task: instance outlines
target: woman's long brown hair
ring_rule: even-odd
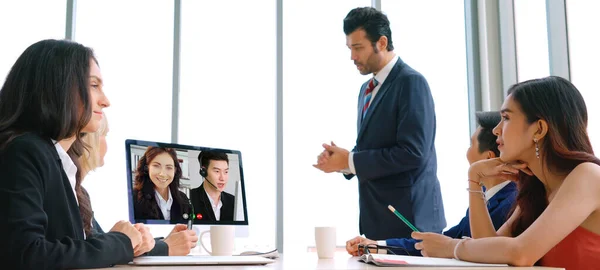
[[[547,167],[550,173],[561,175],[567,175],[578,165],[585,162],[590,162],[600,165],[600,161],[594,154],[587,132],[587,126],[588,118],[586,106],[583,98],[575,86],[563,78],[551,76],[545,78],[527,81],[515,85],[510,88],[508,93],[520,107],[530,124],[542,119],[548,123],[548,132],[541,142],[540,149],[540,159],[543,167]],[[517,236],[524,232],[541,214],[548,205],[547,193],[544,184],[535,176],[529,176],[520,172],[518,184],[519,190],[515,204],[509,215],[513,214],[517,206],[521,209],[511,227],[512,236]]]

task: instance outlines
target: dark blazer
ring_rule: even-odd
[[[146,185],[141,189],[142,197],[138,200],[138,191],[133,191],[134,205],[134,219],[155,219],[164,220],[164,216],[156,200],[154,187],[151,185]],[[187,196],[183,192],[179,191],[179,200],[173,195],[173,202],[171,206],[170,216],[171,216],[170,220],[175,221],[180,221],[185,220],[182,215],[185,213],[190,213],[189,201]]]
[[[367,84],[363,84],[358,99],[358,119],[357,123],[358,133],[354,149],[353,160],[359,183],[359,205],[360,209],[359,224],[360,233],[371,239],[384,239],[410,236],[411,230],[387,208],[392,205],[421,231],[432,232],[441,232],[446,225],[439,181],[437,177],[437,165],[435,145],[436,119],[433,99],[426,79],[399,58],[373,99],[364,120],[362,116],[363,99]],[[344,176],[350,180],[354,175],[349,174]]]
[[[157,237],[159,238],[155,238],[155,245],[153,249],[145,254],[145,255],[150,256],[168,256],[168,252],[169,250],[168,244],[163,241],[164,237]],[[105,233],[98,223],[97,222],[95,218],[93,218],[92,221],[92,236],[95,237]]]
[[[203,216],[202,220],[216,221],[216,218],[209,200],[202,183],[199,187],[190,191],[190,196],[195,213],[199,213]],[[222,192],[221,195],[222,206],[220,212],[220,221],[233,221],[234,214],[235,196],[230,194],[226,192]]]
[[[517,193],[517,188],[515,182],[511,182],[501,189],[493,196],[489,200],[487,206],[494,228],[497,230],[504,224],[508,217],[511,208],[515,201]],[[401,255],[404,251],[408,251],[410,255],[421,255],[420,251],[415,249],[414,246],[418,241],[411,238],[395,238],[393,239],[387,239],[385,243],[389,246],[393,246],[402,247],[404,250],[394,250],[395,253]],[[464,236],[471,237],[469,218],[469,209],[467,209],[465,217],[455,226],[444,232],[443,234],[452,238],[461,238]]]
[[[126,235],[119,232],[112,232],[84,239],[83,227],[76,199],[55,147],[49,138],[42,138],[36,135],[27,133],[12,140],[0,152],[0,218],[0,232],[4,233],[3,243],[0,247],[0,261],[6,269],[54,269],[77,268],[97,268],[108,267],[115,264],[125,264],[133,260],[133,248],[130,240]]]

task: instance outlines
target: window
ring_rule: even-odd
[[[370,0],[345,0],[327,1],[312,0],[286,2],[283,6],[283,90],[284,210],[284,252],[306,252],[307,246],[314,246],[314,226],[337,226],[337,245],[342,247],[349,238],[358,235],[358,194],[356,178],[349,182],[339,173],[326,174],[312,167],[316,162],[318,154],[323,150],[320,144],[334,141],[337,145],[351,150],[356,140],[356,103],[361,84],[369,78],[360,74],[350,59],[350,52],[346,45],[346,39],[343,29],[343,20],[350,10],[357,7],[370,6]]]
[[[25,49],[34,43],[44,39],[63,39],[65,35],[66,11],[66,0],[38,1],[27,0],[29,1],[0,1],[0,36],[3,40],[0,52],[0,89],[4,82],[5,78],[18,57],[22,54]]]
[[[179,143],[239,150],[242,154],[248,212],[248,245],[253,245],[250,250],[266,250],[275,246],[276,179],[276,127],[275,107],[276,67],[276,5],[275,1],[256,1],[233,0],[229,1],[182,1],[181,84],[179,118]],[[235,247],[245,250],[243,246],[238,242]]]
[[[171,130],[172,62],[173,46],[173,1],[151,1],[141,0],[119,1],[77,1],[75,40],[94,49],[104,78],[104,90],[111,102],[111,107],[105,110],[110,128],[107,138],[108,150],[105,160],[106,165],[87,177],[84,183],[90,194],[95,215],[99,223],[106,230],[110,229],[117,220],[128,220],[128,203],[125,150],[125,138],[138,139],[163,142],[170,142]]]
[[[360,74],[350,59],[350,51],[346,46],[346,36],[343,30],[343,20],[351,9],[363,6],[370,6],[371,0],[349,0],[326,1],[311,0],[286,2],[283,6],[283,125],[284,233],[284,252],[306,252],[306,246],[314,246],[314,226],[337,226],[337,246],[345,245],[346,240],[358,235],[358,191],[356,178],[348,182],[340,173],[326,174],[312,167],[317,162],[317,156],[323,149],[320,144],[334,141],[337,145],[351,150],[356,139],[356,99],[362,83],[369,78]]]
[[[546,0],[514,0],[516,48],[518,76],[519,82],[537,78],[545,77],[550,75],[549,62],[547,25],[546,12]]]
[[[600,24],[600,18],[597,13],[600,11],[600,1],[572,0],[566,1],[569,42],[569,47],[571,75],[571,80],[582,94],[586,102],[589,117],[588,122],[588,131],[590,139],[596,150],[600,149],[600,107],[593,105],[597,102],[599,97],[597,80],[598,74],[598,63],[600,63],[600,41],[597,37],[596,33]]]
[[[387,14],[391,24],[392,35],[396,54],[409,65],[424,75],[428,82],[435,102],[437,126],[435,143],[436,147],[438,169],[437,173],[441,186],[447,224],[451,226],[456,225],[465,214],[465,210],[468,206],[468,195],[465,190],[467,178],[468,164],[465,154],[469,146],[469,122],[465,30],[464,1],[460,0],[442,1],[427,0],[423,1],[404,1],[382,0],[382,11]]]

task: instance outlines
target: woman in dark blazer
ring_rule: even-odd
[[[110,105],[102,90],[102,77],[92,50],[77,43],[63,40],[43,40],[28,47],[12,67],[0,92],[0,186],[0,230],[3,234],[3,243],[0,247],[0,260],[5,268],[18,269],[98,268],[127,263],[133,259],[134,251],[141,243],[141,233],[128,222],[119,222],[109,233],[96,237],[86,237],[85,228],[80,215],[78,196],[81,189],[75,182],[74,162],[67,153],[72,147],[77,152],[84,148],[80,140],[82,133],[96,131],[102,118],[102,110]]]
[[[168,220],[184,220],[183,213],[190,213],[190,204],[187,196],[179,190],[182,171],[175,150],[171,148],[157,147],[148,147],[145,153],[139,161],[136,169],[133,192],[134,204],[134,216],[136,220],[147,220],[151,219]],[[165,205],[163,210],[160,206],[161,204]]]

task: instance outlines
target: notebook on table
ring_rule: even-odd
[[[505,267],[509,265],[505,264],[489,264],[466,262],[453,259],[411,256],[397,255],[375,254],[363,254],[360,259],[361,260],[366,263],[371,263],[380,266],[392,266],[396,267],[407,266],[439,267],[454,267],[458,266],[463,267]]]
[[[273,263],[274,260],[258,256],[191,256],[144,256],[135,258],[129,265],[263,265]]]

